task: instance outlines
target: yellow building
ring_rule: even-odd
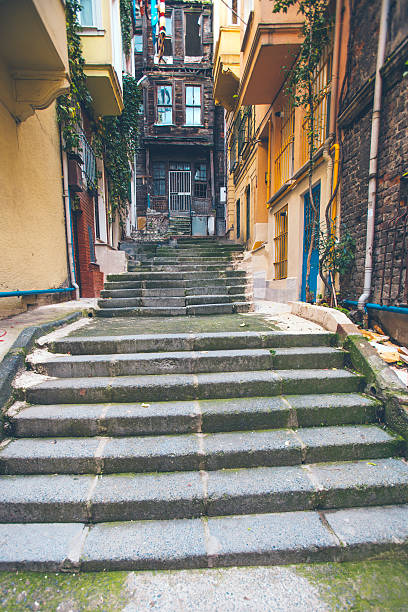
[[[0,317],[25,310],[29,306],[45,301],[69,299],[77,294],[71,289],[76,287],[75,258],[73,239],[75,229],[70,208],[68,159],[61,149],[60,132],[56,116],[55,101],[58,96],[69,91],[69,76],[65,8],[64,0],[3,0],[0,4],[0,245]],[[92,96],[96,115],[118,115],[123,111],[122,77],[123,61],[119,0],[83,0],[80,18],[82,27],[81,35],[88,87]],[[115,250],[120,236],[119,220],[109,224],[107,212],[108,204],[102,162],[94,160],[101,175],[97,207],[91,203],[91,214],[99,217],[87,222],[89,226],[97,225],[99,232],[95,240],[96,263],[102,272],[121,271],[126,266],[125,254]],[[82,172],[84,182],[87,171],[85,160]]]
[[[230,238],[245,243],[248,250],[247,259],[254,278],[254,293],[257,298],[283,302],[306,298],[306,269],[313,210],[309,203],[307,170],[308,166],[307,128],[303,109],[293,107],[287,96],[285,86],[289,67],[293,64],[302,41],[302,19],[294,7],[286,13],[273,14],[270,0],[244,0],[232,4],[229,10],[220,1],[215,2],[214,99],[225,108],[228,186],[227,197],[227,229]],[[332,188],[336,148],[329,145],[330,82],[332,77],[332,50],[328,49],[323,55],[314,79],[314,88],[319,94],[319,102],[315,110],[317,122],[315,166],[313,174],[313,196],[318,205],[322,221]],[[316,298],[322,291],[322,281],[318,277],[318,250],[314,247],[311,258],[310,290]]]
[[[69,90],[67,48],[64,3],[60,0],[8,0],[0,3],[0,225],[0,292],[55,289],[69,286],[70,276],[67,258],[59,135],[54,102],[56,97]],[[0,298],[0,314],[10,314],[26,308],[35,298],[14,296]]]

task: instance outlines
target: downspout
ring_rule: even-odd
[[[268,202],[271,196],[270,192],[271,190],[271,146],[272,130],[272,126],[271,119],[270,117],[268,124],[268,151],[267,174],[267,200]]]
[[[369,180],[367,214],[366,253],[365,262],[364,285],[363,291],[358,300],[358,309],[363,311],[371,291],[374,233],[375,225],[375,210],[377,186],[378,153],[380,126],[382,94],[382,77],[380,72],[384,62],[386,46],[388,19],[390,4],[390,0],[382,0],[378,46],[374,95],[372,119],[372,123],[370,151]]]
[[[343,0],[336,0],[335,30],[334,34],[333,55],[333,61],[331,83],[330,115],[329,130],[329,136],[331,144],[336,139],[336,115],[338,91],[339,75],[340,48],[341,34],[341,22],[342,16]]]
[[[76,281],[73,245],[71,210],[69,194],[68,177],[68,166],[67,155],[65,151],[63,151],[62,144],[62,135],[60,131],[60,145],[62,165],[63,196],[65,215],[65,228],[66,232],[67,248],[71,286],[75,288],[75,299],[79,300],[80,296],[79,287]]]

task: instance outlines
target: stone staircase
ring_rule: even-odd
[[[28,569],[50,571],[189,568],[354,559],[404,548],[408,535],[408,480],[408,465],[402,457],[403,441],[381,425],[382,407],[378,401],[360,393],[364,384],[362,376],[343,368],[348,355],[334,345],[335,337],[328,333],[297,334],[278,331],[101,336],[84,335],[53,340],[31,362],[33,371],[17,387],[18,401],[8,413],[11,436],[0,445],[0,569]]]
[[[155,316],[225,314],[236,312],[248,312],[252,307],[246,271],[238,269],[242,256],[242,246],[229,243],[221,243],[215,238],[179,238],[176,247],[162,243],[142,245],[134,244],[134,252],[131,244],[127,243],[126,250],[133,257],[128,264],[128,273],[108,275],[105,287],[98,302],[99,308],[96,315],[104,317]]]
[[[175,235],[179,236],[184,235],[191,235],[192,228],[191,225],[191,220],[190,216],[171,216],[169,219],[168,231],[169,235]]]

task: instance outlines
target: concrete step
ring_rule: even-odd
[[[385,459],[278,467],[242,468],[236,470],[143,474],[121,474],[96,476],[46,475],[0,476],[0,523],[71,522],[95,523],[121,521],[175,519],[207,516],[234,515],[330,509],[349,507],[387,505],[408,503],[408,465],[403,459]]]
[[[189,272],[226,272],[235,270],[234,265],[216,264],[197,264],[193,263],[185,264],[156,264],[144,263],[142,266],[136,266],[128,265],[128,273],[135,272],[141,273],[146,272],[178,272],[182,273]]]
[[[212,265],[217,264],[230,265],[234,261],[242,261],[242,255],[226,255],[220,256],[216,253],[211,255],[209,254],[205,256],[179,255],[156,256],[151,260],[153,264],[163,265],[174,264],[176,265],[181,264],[190,264],[192,263],[197,264]]]
[[[340,349],[329,347],[311,347],[305,348],[217,350],[199,352],[191,351],[147,353],[135,353],[96,355],[72,355],[54,356],[51,352],[44,361],[37,360],[30,365],[34,371],[47,376],[63,378],[90,377],[108,377],[159,374],[176,374],[214,372],[230,372],[264,370],[341,368],[344,364],[345,353]]]
[[[375,400],[356,393],[347,394],[295,395],[271,397],[256,397],[206,400],[116,404],[81,404],[35,405],[16,409],[12,407],[8,414],[12,435],[16,437],[57,437],[104,436],[125,436],[234,431],[282,428],[295,426],[306,427],[373,423],[379,420],[382,410],[381,404]]]
[[[288,394],[329,393],[359,392],[363,384],[363,377],[341,369],[333,370],[308,370],[283,370],[277,371],[233,372],[175,375],[171,374],[156,375],[79,378],[68,378],[56,380],[47,380],[25,388],[17,386],[15,393],[18,398],[36,404],[123,402],[145,402],[179,400],[204,399],[284,395]]]
[[[146,288],[142,289],[129,289],[107,290],[101,290],[101,298],[105,299],[112,298],[129,298],[148,297],[184,297],[186,294],[186,290],[182,288],[169,287],[171,288],[162,288],[150,289]]]
[[[126,280],[114,282],[105,282],[105,290],[143,289],[144,288],[152,289],[161,288],[183,288],[206,287],[234,287],[243,283],[246,279],[226,278],[216,278],[199,279],[194,280],[189,279],[185,280],[142,280],[130,281]]]
[[[218,294],[202,295],[198,295],[192,294],[186,297],[186,305],[191,306],[189,305],[209,304],[218,303],[216,304],[225,303],[229,303],[233,301],[237,300],[241,297],[245,300],[245,296],[232,296],[226,293],[223,294],[219,293]]]
[[[97,317],[103,317],[107,318],[118,317],[134,317],[138,316],[145,317],[150,317],[177,316],[188,315],[186,307],[124,307],[122,308],[104,308],[96,311],[95,313]]]
[[[179,307],[186,307],[186,301],[185,297],[165,296],[159,296],[155,297],[149,297],[131,298],[127,297],[121,298],[114,298],[100,299],[97,301],[99,308],[106,309],[119,308],[160,307],[168,308]]]
[[[200,470],[208,471],[263,466],[284,466],[335,461],[369,460],[402,455],[404,450],[403,439],[374,425],[350,425],[346,426],[303,428],[297,430],[285,429],[220,433],[151,436],[137,437],[23,438],[12,440],[0,449],[0,474],[111,474],[135,472],[166,472]]]
[[[306,511],[170,520],[134,521],[100,523],[90,527],[84,523],[61,523],[1,524],[0,529],[0,570],[68,571],[149,570],[259,565],[268,565],[355,560],[391,552],[395,555],[405,552],[408,536],[408,505],[392,505],[363,508],[350,508],[327,511]]]
[[[107,282],[118,282],[141,281],[145,280],[149,281],[154,280],[192,280],[211,279],[215,277],[220,279],[239,278],[246,278],[246,272],[242,270],[227,270],[226,272],[218,271],[214,273],[211,273],[207,271],[201,272],[200,271],[196,272],[192,271],[188,272],[171,271],[165,272],[153,272],[149,271],[145,272],[131,272],[119,274],[111,274],[107,275]]]
[[[73,336],[49,341],[45,346],[51,351],[58,353],[69,353],[73,355],[108,354],[174,351],[198,351],[270,348],[309,347],[326,347],[332,345],[335,341],[335,335],[329,332],[300,333],[296,332],[268,331],[260,332],[226,332],[204,333],[156,334],[127,335],[119,336]]]

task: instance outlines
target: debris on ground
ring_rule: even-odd
[[[383,330],[379,326],[375,324],[372,329],[365,329],[359,328],[360,333],[365,337],[376,350],[378,354],[385,362],[389,364],[402,382],[408,386],[408,348],[391,341],[389,336],[385,334]]]

